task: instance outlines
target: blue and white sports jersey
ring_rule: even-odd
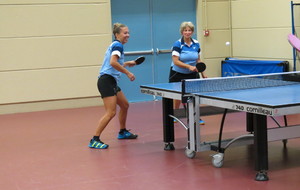
[[[116,80],[118,82],[121,75],[121,72],[117,70],[110,65],[110,60],[112,55],[118,55],[119,58],[118,61],[122,66],[124,63],[124,54],[123,45],[120,41],[116,40],[112,42],[112,43],[108,48],[105,54],[104,60],[101,68],[99,77],[102,75],[107,74],[113,76]]]
[[[183,38],[180,39],[174,43],[172,50],[172,56],[174,55],[179,57],[179,60],[186,64],[193,65],[191,66],[196,66],[197,61],[199,57],[200,49],[200,45],[198,41],[194,39],[190,39],[192,40],[192,44],[189,46],[186,44],[185,43]],[[188,74],[193,73],[188,69],[176,66],[172,61],[172,66],[174,71],[181,73]]]

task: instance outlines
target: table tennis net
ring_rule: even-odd
[[[228,77],[215,78],[201,79],[191,79],[182,81],[182,86],[183,94],[190,93],[212,92],[221,91],[239,90],[246,89],[256,88],[273,87],[286,85],[290,85],[299,84],[300,80],[300,72],[285,72],[287,73],[275,74],[270,74],[250,75],[246,76]]]

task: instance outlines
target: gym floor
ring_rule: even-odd
[[[94,132],[99,119],[104,112],[104,107],[94,107],[25,113],[0,115],[0,149],[1,153],[0,160],[0,189],[7,190],[138,190],[171,190],[175,189],[202,190],[230,190],[280,190],[285,189],[294,190],[299,189],[300,181],[300,139],[289,139],[285,149],[281,141],[269,143],[269,169],[268,173],[270,180],[265,182],[259,182],[254,180],[256,172],[254,168],[253,145],[231,147],[226,150],[223,168],[215,168],[211,163],[212,151],[198,152],[194,159],[187,158],[184,153],[187,139],[187,132],[179,123],[175,124],[175,151],[164,151],[162,119],[161,112],[161,101],[155,102],[131,103],[128,117],[127,128],[138,134],[139,138],[135,140],[117,140],[118,126],[117,118],[113,119],[102,135],[101,139],[111,146],[106,150],[88,149],[88,143]],[[224,138],[231,138],[241,134],[245,134],[245,113],[236,112],[227,114],[224,129]],[[215,115],[202,117],[206,124],[200,126],[204,141],[216,140],[222,115]],[[300,115],[288,115],[288,125],[300,124]],[[268,127],[276,126],[274,121],[268,118]],[[283,123],[283,117],[276,117],[279,123]]]

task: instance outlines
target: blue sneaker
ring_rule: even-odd
[[[119,133],[117,138],[120,139],[135,139],[139,136],[137,135],[132,133],[125,129],[125,130],[122,131],[124,132],[119,132]]]
[[[200,126],[201,125],[205,125],[205,120],[204,122],[201,118],[199,121]]]
[[[88,147],[98,149],[107,149],[109,145],[106,144],[101,141],[96,141],[93,139],[91,139],[89,144]]]

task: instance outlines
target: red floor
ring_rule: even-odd
[[[16,114],[0,115],[0,149],[1,153],[0,160],[0,190],[169,190],[173,189],[202,190],[261,190],[280,190],[284,189],[293,190],[299,189],[300,181],[300,139],[289,140],[287,149],[284,149],[281,142],[275,142],[269,143],[269,173],[270,180],[266,182],[258,182],[254,180],[255,172],[251,145],[247,146],[231,147],[226,151],[224,165],[221,169],[212,166],[210,157],[214,152],[199,152],[194,159],[187,158],[183,152],[186,145],[186,130],[177,123],[175,127],[176,134],[175,151],[163,151],[162,132],[161,102],[157,102],[137,103],[131,104],[127,127],[140,136],[137,140],[117,140],[118,125],[116,120],[112,121],[103,135],[102,140],[111,146],[106,150],[96,150],[87,148],[89,140],[93,134],[99,118],[103,112],[103,107],[96,107]],[[243,134],[245,127],[245,113],[232,113],[227,116],[225,125],[226,137],[233,137],[238,134]],[[202,117],[206,122],[206,126],[200,126],[205,140],[215,139],[217,134],[222,115]],[[300,123],[300,115],[287,116],[289,124]],[[268,120],[270,126],[275,126],[275,122]],[[278,120],[282,123],[282,118],[279,116]]]

